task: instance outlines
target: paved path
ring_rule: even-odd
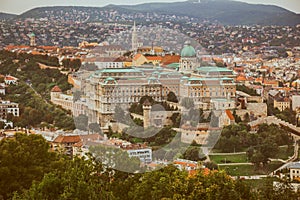
[[[234,153],[209,153],[209,155],[217,155],[215,156],[220,155],[220,156],[223,155],[237,155],[246,154],[246,152],[236,152]]]
[[[278,159],[274,159],[270,158],[268,159],[272,162],[276,162],[276,161],[284,163],[286,163],[286,160]]]
[[[282,166],[272,172],[270,175],[276,174],[276,172],[286,168],[289,164],[297,159],[298,159],[299,154],[298,156],[299,150],[299,145],[297,141],[295,143],[294,154],[291,158],[285,161],[286,163]]]
[[[297,159],[298,159],[299,155],[298,156],[299,150],[299,146],[297,141],[300,141],[300,127],[296,127],[295,125],[291,124],[280,119],[275,116],[269,116],[265,118],[261,118],[255,121],[248,123],[251,127],[256,125],[264,123],[271,124],[276,124],[283,127],[289,128],[292,132],[290,132],[293,137],[295,141],[294,151],[294,155],[290,158],[284,161],[285,160],[281,160],[277,159],[277,160],[282,161],[287,164],[285,164],[272,172],[270,175],[272,175],[281,170],[287,167],[289,164]],[[274,160],[276,160],[275,158]]]
[[[218,166],[229,166],[242,165],[255,165],[252,163],[221,163],[223,164],[218,164]]]
[[[41,96],[42,95],[38,93],[32,86],[32,84],[26,83],[35,93],[37,95],[41,98],[42,98],[45,103],[48,104],[49,104],[49,102]]]

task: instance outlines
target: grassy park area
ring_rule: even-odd
[[[266,177],[268,178],[255,179],[249,180],[251,179],[245,180],[242,181],[251,187],[251,188],[255,190],[259,190],[264,187],[265,187],[267,182],[269,182],[278,181],[279,179],[275,177]]]
[[[280,148],[279,146],[279,151],[276,157],[276,158],[284,160],[287,160],[288,158],[293,156],[294,152],[294,148],[290,148],[289,150],[288,146],[281,146]]]
[[[236,165],[220,166],[218,167],[222,170],[225,170],[229,175],[234,176],[242,176],[261,175],[265,175],[269,174],[273,171],[278,168],[283,164],[279,162],[272,162],[266,166],[262,169],[256,169],[254,165]]]
[[[220,166],[218,167],[222,170],[223,170],[227,171],[225,172],[232,176],[245,176],[258,175],[258,173],[254,170],[254,166],[252,165],[230,165],[226,166]]]
[[[212,161],[218,164],[233,163],[248,163],[246,154],[233,154],[231,155],[211,155],[209,156],[211,160]]]

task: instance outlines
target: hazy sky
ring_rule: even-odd
[[[127,0],[0,0],[0,12],[3,12],[19,14],[25,11],[36,7],[47,6],[65,5],[74,6],[78,5],[85,6],[104,6],[108,4],[135,4],[149,2],[167,2],[184,1],[182,0]],[[245,2],[252,3],[269,4],[276,5],[280,6],[297,13],[300,13],[300,0],[239,0]]]

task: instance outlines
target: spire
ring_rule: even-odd
[[[154,46],[153,40],[152,43],[150,54],[153,55],[155,55]]]
[[[132,51],[136,51],[138,47],[137,35],[136,28],[136,24],[134,20],[134,22],[132,34]]]

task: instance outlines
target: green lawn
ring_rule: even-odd
[[[218,167],[222,170],[224,170],[226,171],[228,175],[235,176],[243,176],[258,175],[259,173],[254,170],[254,166],[250,165],[238,165],[234,166],[220,166]]]
[[[246,154],[238,154],[236,155],[211,155],[209,156],[212,161],[218,164],[222,164],[226,162],[227,163],[248,163]]]
[[[288,146],[282,146],[284,147],[280,147],[279,150],[278,154],[277,154],[276,158],[286,160],[290,157],[292,157],[294,153],[294,148],[292,148],[288,149]]]
[[[226,153],[224,152],[220,149],[213,148],[211,151],[213,153]],[[249,149],[248,148],[244,148],[239,151],[240,152],[245,152]],[[233,152],[228,152],[231,153],[235,153]]]
[[[263,169],[256,170],[254,165],[243,165],[225,166],[219,166],[219,168],[226,171],[227,173],[228,174],[232,176],[242,176],[261,175],[267,175],[273,171],[278,168],[283,164],[279,162],[273,162],[269,164]]]
[[[246,179],[242,181],[251,187],[251,189],[258,190],[265,186],[267,181],[268,182],[278,181],[278,178],[274,177],[268,177],[266,178],[257,179],[253,180],[255,179],[249,180],[250,179],[246,180]]]

